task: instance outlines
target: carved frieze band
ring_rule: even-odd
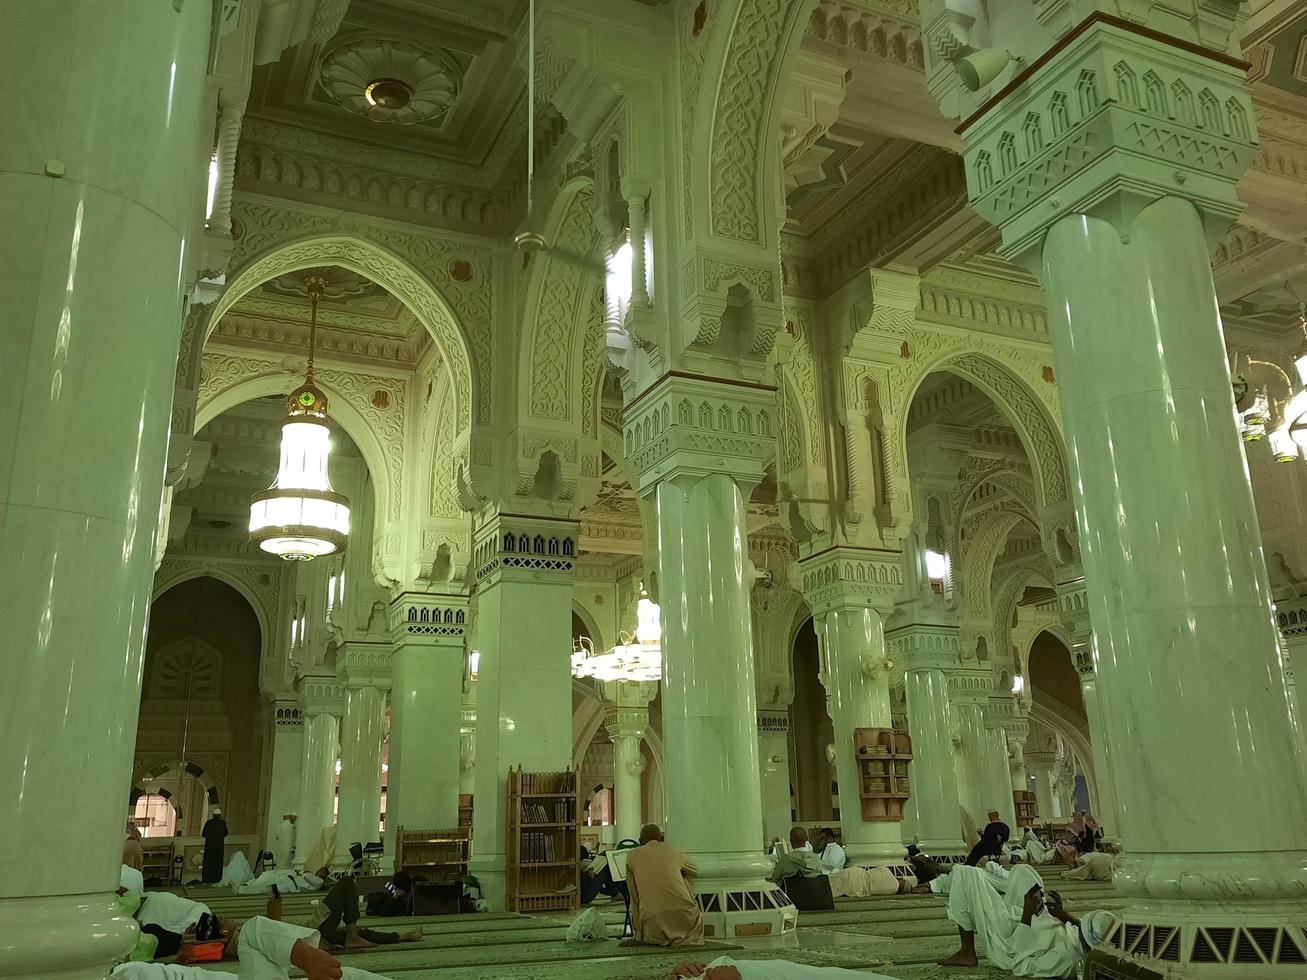
[[[900,552],[858,548],[836,547],[801,561],[799,567],[801,588],[815,615],[855,607],[872,607],[884,612],[889,612],[902,588],[902,561]]]
[[[579,524],[574,521],[501,515],[478,530],[474,540],[473,564],[477,586],[490,585],[505,575],[535,579],[543,577],[571,577],[576,565]]]

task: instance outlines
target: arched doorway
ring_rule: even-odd
[[[833,742],[833,726],[827,714],[825,691],[819,680],[820,660],[818,641],[811,616],[797,629],[792,648],[792,666],[795,692],[791,713],[790,740],[790,762],[794,820],[803,823],[836,820],[834,775],[826,754],[826,746]]]
[[[258,616],[242,593],[216,578],[204,576],[184,581],[161,594],[152,607],[146,650],[135,758],[131,818],[135,818],[141,798],[146,798],[145,813],[168,824],[164,806],[172,806],[172,832],[179,837],[196,837],[212,808],[220,802],[232,835],[256,834],[264,741],[258,715],[260,658],[263,639]]]

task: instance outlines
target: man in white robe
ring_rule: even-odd
[[[287,980],[289,968],[294,965],[304,972],[309,980],[388,980],[382,976],[366,971],[342,966],[334,957],[318,948],[319,937],[316,931],[260,916],[247,921],[227,949],[230,956],[233,946],[239,962],[237,976],[242,980]],[[122,964],[111,972],[111,980],[213,980],[214,972],[204,968],[169,964],[131,962]]]
[[[847,862],[846,852],[836,840],[834,831],[830,828],[822,828],[818,834],[818,841],[820,848],[820,862],[823,872],[829,876],[833,875],[845,869]]]
[[[271,848],[276,869],[292,869],[295,854],[297,814],[291,813],[283,814],[282,820],[274,835]]]
[[[960,865],[950,873],[949,918],[958,925],[961,944],[959,952],[940,962],[941,966],[966,967],[978,965],[977,936],[991,965],[1022,977],[1063,978],[1077,977],[1086,953],[1111,928],[1111,913],[1094,912],[1085,917],[1086,926],[1065,910],[1056,892],[1050,893],[1046,905],[1042,880],[1030,865],[1018,865],[1008,877],[1006,897],[997,893],[981,870]]]

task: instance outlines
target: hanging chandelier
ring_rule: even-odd
[[[623,634],[625,642],[602,654],[595,654],[588,638],[582,638],[585,642],[578,642],[572,657],[572,674],[577,677],[592,677],[598,680],[657,681],[662,675],[660,608],[649,598],[642,586],[637,609],[637,627],[634,637]]]
[[[330,431],[325,394],[315,385],[314,362],[318,302],[326,287],[326,279],[316,273],[305,276],[305,287],[311,303],[307,369],[305,383],[290,394],[287,415],[282,425],[279,471],[272,487],[253,496],[250,513],[250,539],[263,550],[286,559],[304,561],[345,550],[349,527],[350,508],[348,498],[332,490],[329,479]]]

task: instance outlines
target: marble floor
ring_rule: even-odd
[[[712,943],[702,951],[674,953],[655,948],[619,949],[616,939],[586,945],[565,942],[568,915],[530,916],[502,913],[408,919],[366,919],[368,926],[401,930],[420,924],[425,934],[423,942],[346,955],[342,962],[400,980],[653,980],[664,977],[673,964],[687,958],[710,959],[725,952],[738,959],[767,958],[877,972],[905,980],[936,980],[961,976],[992,980],[1009,974],[983,965],[977,970],[951,970],[934,965],[957,948],[957,929],[946,919],[946,900],[932,896],[897,897],[840,901],[834,912],[801,914],[798,932],[785,938]],[[1048,876],[1049,887],[1061,891],[1069,909],[1078,914],[1094,908],[1119,909],[1124,904],[1109,884],[1055,881],[1056,873]],[[262,911],[262,900],[212,888],[190,888],[188,896],[207,905],[219,915],[242,919]],[[312,913],[313,894],[285,896],[285,918],[296,921]],[[600,907],[615,936],[621,929],[624,909],[619,904]],[[210,966],[214,972],[236,973],[235,963]]]

